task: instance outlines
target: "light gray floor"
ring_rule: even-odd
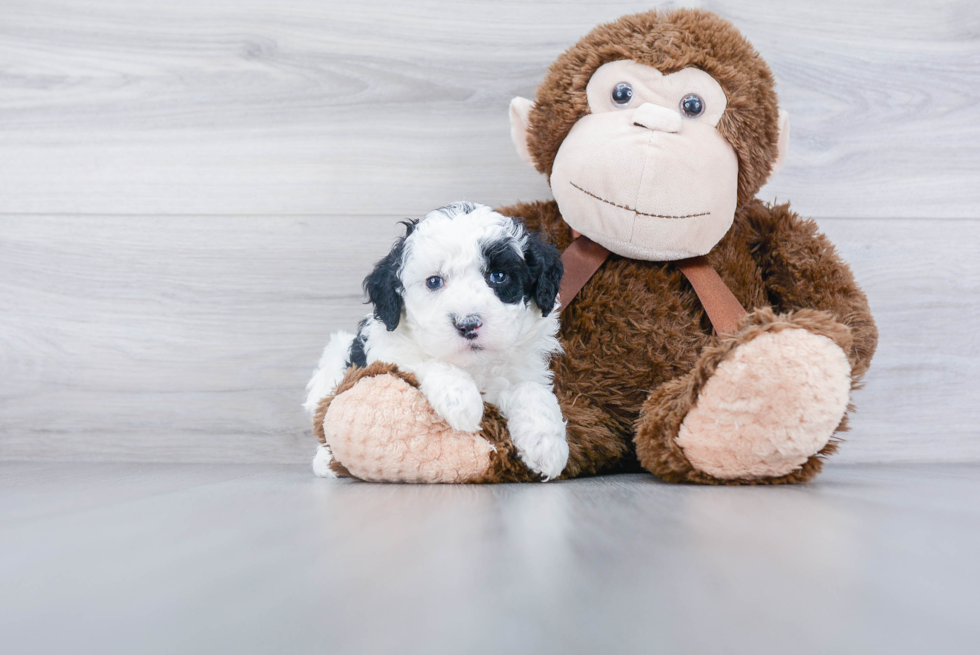
[[[0,465],[0,642],[4,653],[98,652],[103,653],[382,653],[602,653],[617,652],[738,653],[976,653],[980,541],[980,465],[832,466],[814,485],[782,488],[707,488],[665,485],[647,476],[619,476],[546,485],[466,486],[401,486],[315,479],[304,467],[278,465],[76,464],[7,463]]]

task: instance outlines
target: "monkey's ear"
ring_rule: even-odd
[[[521,159],[534,168],[535,164],[529,152],[527,141],[529,128],[529,114],[534,104],[531,100],[521,97],[516,97],[511,100],[509,113],[511,128],[511,137]]]
[[[778,153],[768,179],[771,179],[780,171],[784,164],[788,151],[790,129],[788,112],[782,109],[779,109],[778,127],[779,133],[777,144]]]

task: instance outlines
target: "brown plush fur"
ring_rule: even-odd
[[[762,333],[798,327],[834,340],[846,353],[852,368],[854,386],[867,369],[876,347],[877,333],[866,299],[832,245],[810,220],[803,220],[785,205],[770,206],[752,199],[769,174],[776,156],[778,114],[772,76],[766,64],[733,26],[713,14],[696,9],[637,14],[597,28],[555,61],[540,87],[530,117],[529,149],[540,171],[550,176],[555,154],[574,123],[589,111],[584,90],[595,69],[611,60],[632,59],[667,73],[694,66],[711,74],[724,88],[729,103],[718,127],[739,156],[738,209],[731,230],[707,257],[748,313],[736,333],[718,339],[689,281],[672,263],[629,260],[612,254],[563,314],[560,335],[566,353],[555,364],[555,390],[568,423],[569,459],[563,478],[645,468],[667,481],[709,484],[773,484],[808,481],[820,471],[822,459],[838,448],[834,439],[796,471],[781,477],[756,480],[721,480],[694,469],[675,441],[682,421],[697,401],[698,393],[727,354]],[[538,480],[520,461],[498,412],[488,406],[482,433],[497,449],[483,482]],[[518,204],[498,211],[521,218],[563,250],[572,239],[554,201]],[[355,383],[357,376],[395,371],[376,367],[349,373],[337,393]],[[316,423],[321,421],[326,409],[322,402]],[[837,430],[847,429],[845,418]]]
[[[585,89],[593,73],[606,62],[628,59],[652,66],[666,75],[690,66],[708,72],[723,86],[729,104],[717,128],[733,146],[739,161],[738,210],[732,229],[709,255],[709,260],[748,312],[739,332],[719,340],[689,283],[673,264],[628,260],[612,255],[563,314],[561,335],[566,353],[556,365],[556,390],[569,423],[570,460],[565,475],[571,477],[630,467],[636,460],[664,480],[719,484],[800,482],[819,473],[822,458],[838,447],[834,440],[800,469],[779,479],[722,481],[695,470],[674,441],[681,422],[697,400],[697,393],[727,353],[765,331],[797,326],[836,340],[849,356],[855,384],[869,366],[878,335],[865,299],[850,271],[812,221],[801,219],[785,205],[769,207],[753,198],[769,175],[777,155],[778,107],[770,68],[732,24],[707,11],[683,9],[632,15],[594,29],[553,63],[538,90],[530,118],[529,149],[540,171],[550,176],[555,155],[574,123],[589,112]],[[500,211],[523,218],[531,229],[540,230],[563,250],[572,238],[554,202],[519,204]]]
[[[613,254],[562,315],[561,337],[566,354],[556,362],[555,389],[568,421],[570,455],[566,478],[642,466],[665,480],[713,484],[773,484],[807,481],[819,473],[822,458],[836,451],[834,440],[796,472],[781,477],[758,480],[720,480],[695,470],[673,440],[684,417],[696,401],[698,391],[729,352],[763,332],[798,327],[833,339],[849,356],[855,385],[868,367],[878,336],[865,297],[830,242],[817,229],[814,221],[801,219],[785,205],[770,206],[754,200],[737,212],[732,229],[707,257],[748,313],[737,333],[718,339],[691,285],[672,263],[624,259]],[[571,241],[570,231],[562,219],[554,201],[514,205],[499,211],[520,218],[564,249]]]

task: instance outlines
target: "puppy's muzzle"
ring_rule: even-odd
[[[471,314],[463,317],[453,315],[451,318],[454,326],[460,335],[465,338],[471,340],[476,339],[478,335],[478,330],[483,324],[479,315],[475,314]]]

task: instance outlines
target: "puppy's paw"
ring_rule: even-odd
[[[521,459],[531,470],[542,475],[547,480],[554,479],[562,473],[567,463],[569,451],[566,435],[566,428],[557,399],[548,387],[536,383],[525,382],[502,394],[500,407],[507,419],[510,435]]]
[[[518,449],[519,456],[528,468],[542,475],[546,481],[560,476],[567,464],[569,453],[564,423],[545,420],[545,417],[537,417],[542,420],[508,421],[512,441]]]
[[[318,448],[312,463],[313,472],[317,477],[326,478],[337,478],[336,474],[330,467],[333,457],[329,447],[321,444]]]
[[[472,380],[459,376],[432,376],[424,380],[421,385],[421,390],[428,400],[434,411],[441,417],[455,430],[463,432],[477,432],[480,428],[483,415],[483,399],[476,385]]]

